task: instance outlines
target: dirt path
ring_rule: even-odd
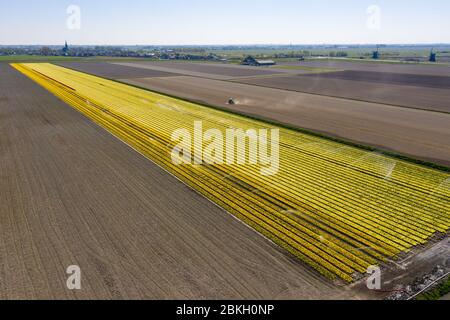
[[[79,71],[84,72],[90,73],[95,72],[95,74],[102,77],[113,78],[122,78],[125,74],[128,77],[138,78],[151,77],[160,77],[175,76],[179,74],[162,71],[149,69],[140,68],[129,66],[116,65],[115,64],[113,68],[111,63],[103,62],[92,62],[88,63],[84,62],[65,62],[59,64],[69,68],[74,69]]]
[[[0,64],[0,221],[0,299],[138,298],[157,299],[237,299],[246,298],[259,299],[360,298],[349,291],[334,286],[284,253],[271,243],[193,191],[34,83],[5,64]],[[70,265],[80,265],[82,272],[82,291],[69,291],[66,287],[66,268]]]
[[[267,68],[253,67],[237,65],[217,64],[184,63],[170,62],[138,62],[134,63],[111,63],[111,67],[120,66],[139,68],[146,70],[152,70],[175,73],[183,75],[192,76],[222,80],[244,77],[264,76],[278,74],[289,73],[289,71],[278,70]]]

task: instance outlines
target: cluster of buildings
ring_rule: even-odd
[[[243,65],[254,66],[271,66],[276,64],[275,61],[271,60],[265,60],[257,59],[252,56],[247,56],[242,62],[241,64]]]

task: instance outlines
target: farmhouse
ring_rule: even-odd
[[[242,65],[257,66],[269,66],[277,64],[272,60],[262,60],[256,59],[250,55],[243,60]]]

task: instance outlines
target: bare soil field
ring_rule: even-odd
[[[450,90],[444,89],[395,84],[389,84],[372,82],[365,80],[358,80],[339,79],[339,74],[343,74],[350,78],[348,73],[332,72],[327,75],[325,74],[302,76],[297,75],[293,76],[275,76],[262,78],[242,79],[236,81],[243,83],[272,88],[295,91],[314,94],[380,103],[442,112],[450,112]],[[383,78],[383,73],[379,73],[381,77],[374,77],[377,79]],[[439,78],[450,79],[450,78],[439,77]]]
[[[227,213],[193,191],[70,107],[7,65],[0,63],[0,220],[0,299],[7,299],[201,299],[270,299],[275,298],[298,299],[365,298],[365,294],[334,285],[289,256]],[[70,265],[80,265],[82,273],[82,291],[69,291],[66,287],[66,268]]]
[[[127,79],[121,81],[161,92],[255,116],[276,121],[297,127],[304,128],[364,144],[382,148],[424,160],[431,161],[444,165],[450,165],[450,114],[438,113],[351,100],[300,93],[223,81],[180,76],[167,78]],[[234,97],[236,105],[227,105],[228,97]]]
[[[171,62],[166,62],[140,62],[118,63],[113,63],[114,65],[118,65],[139,68],[169,72],[192,76],[209,78],[223,80],[244,77],[249,77],[271,75],[275,74],[286,73],[282,71],[268,68],[264,68],[225,64],[199,63]]]
[[[442,65],[431,65],[409,64],[408,63],[402,64],[370,62],[354,61],[338,61],[328,60],[320,61],[312,60],[314,61],[284,62],[279,62],[280,65],[302,66],[320,68],[333,68],[343,70],[365,71],[378,72],[409,74],[421,75],[444,76],[450,76],[450,66]]]
[[[107,62],[62,62],[57,64],[59,65],[83,72],[93,73],[99,76],[112,79],[115,79],[127,77],[137,78],[152,77],[162,77],[173,76],[178,75],[168,72],[149,69],[139,68],[128,66],[123,66],[119,65],[113,66]]]
[[[412,86],[445,89],[450,89],[450,77],[423,75],[403,74],[397,73],[377,72],[357,71],[349,70],[347,71],[333,72],[310,75],[306,75],[302,77],[318,79],[332,79],[345,80],[360,81],[390,85],[392,84]]]

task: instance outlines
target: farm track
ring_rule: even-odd
[[[48,64],[23,64],[14,66],[34,80],[172,173],[189,185],[233,214],[324,275],[332,279],[338,278],[351,282],[357,272],[364,272],[370,264],[380,263],[414,247],[423,244],[437,232],[446,232],[450,227],[450,191],[446,183],[450,176],[444,173],[340,144],[281,128],[280,173],[273,177],[264,177],[259,174],[260,166],[226,166],[216,165],[176,166],[171,162],[170,153],[174,145],[170,138],[172,131],[181,128],[191,128],[195,120],[203,120],[205,129],[216,128],[223,130],[229,127],[250,128],[268,128],[267,124],[145,91],[107,80]]]
[[[0,62],[0,299],[275,299],[324,299],[353,297],[351,293],[335,286],[285,254],[277,247],[216,206],[188,188],[166,172],[124,144],[84,116],[8,65]],[[82,291],[69,291],[66,286],[66,267],[74,264],[81,266]]]
[[[112,64],[107,62],[92,62],[88,63],[84,62],[66,62],[57,64],[67,67],[75,69],[80,71],[89,73],[95,70],[96,75],[101,77],[112,78],[120,78],[124,75],[135,78],[156,77],[163,77],[174,76],[178,75],[177,73],[155,70],[134,67],[130,66],[114,65],[114,68],[111,68]]]

